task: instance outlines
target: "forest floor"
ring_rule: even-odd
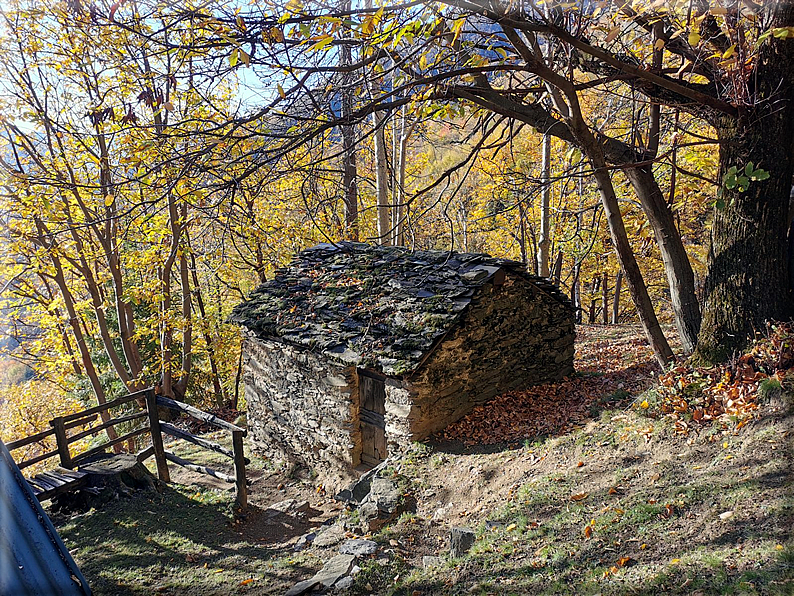
[[[417,501],[417,509],[369,537],[379,543],[379,553],[361,559],[349,594],[402,594],[413,596],[444,594],[794,594],[794,500],[792,478],[794,431],[794,376],[792,343],[767,341],[749,356],[717,369],[678,368],[660,377],[644,340],[633,327],[578,327],[576,373],[570,380],[504,396],[476,410],[433,441],[418,445],[387,468],[388,476],[400,479]],[[79,515],[52,517],[96,595],[149,594],[283,594],[295,583],[310,577],[338,552],[338,543],[293,550],[298,538],[338,518],[351,520],[355,516],[309,481],[287,477],[254,455],[251,467],[250,510],[246,516],[235,515],[230,486],[172,466],[172,483],[160,493],[144,492]],[[468,555],[454,560],[448,556],[449,529],[460,525],[473,529],[477,537]],[[174,446],[182,456],[228,470],[222,459]],[[309,503],[307,512],[278,511],[270,506],[290,499]]]

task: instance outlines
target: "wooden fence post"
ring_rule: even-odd
[[[170,476],[166,459],[159,419],[156,395],[153,390],[148,390],[146,396],[146,403],[149,420],[152,443],[159,479],[164,482],[170,482]]]
[[[55,433],[58,454],[60,459],[60,463],[62,467],[69,469],[73,468],[72,460],[69,449],[64,420],[63,417],[58,417],[49,422]]]
[[[247,510],[247,494],[246,477],[245,460],[243,448],[243,439],[244,431],[233,431],[232,433],[236,484],[236,501],[238,506],[241,511]]]

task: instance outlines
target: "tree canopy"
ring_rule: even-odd
[[[156,382],[169,394],[226,402],[237,394],[239,335],[225,321],[231,308],[298,250],[321,240],[355,239],[420,248],[453,248],[515,258],[546,271],[570,293],[586,320],[639,320],[661,364],[675,357],[658,320],[674,320],[683,352],[709,362],[725,359],[770,321],[792,315],[792,183],[794,147],[794,4],[691,0],[562,2],[418,1],[399,4],[303,1],[164,5],[148,1],[9,3],[2,9],[2,167],[4,327],[19,340],[8,348],[50,382],[70,391],[86,382],[96,399]]]

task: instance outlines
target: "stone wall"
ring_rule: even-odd
[[[485,285],[470,306],[461,325],[454,329],[421,367],[403,383],[403,391],[413,395],[414,404],[407,416],[411,440],[420,440],[456,421],[477,405],[484,403],[499,394],[535,384],[558,380],[572,373],[575,332],[573,310],[545,294],[525,279],[509,274],[501,286]]]
[[[353,468],[359,463],[361,450],[358,420],[358,396],[357,379],[354,368],[337,365],[322,356],[278,342],[247,337],[244,346],[244,378],[249,436],[254,442],[258,450],[273,459],[303,466],[316,471],[323,481],[337,486],[353,477]]]
[[[412,425],[420,410],[413,404],[417,396],[399,379],[387,378],[385,384],[385,426],[387,445],[389,455],[403,450],[410,446],[412,439]]]

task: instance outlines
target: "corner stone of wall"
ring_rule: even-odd
[[[392,454],[404,450],[410,446],[413,438],[411,427],[412,420],[418,415],[418,409],[415,403],[415,396],[411,389],[403,382],[397,379],[387,378],[385,382],[385,412],[384,419],[388,454]]]

